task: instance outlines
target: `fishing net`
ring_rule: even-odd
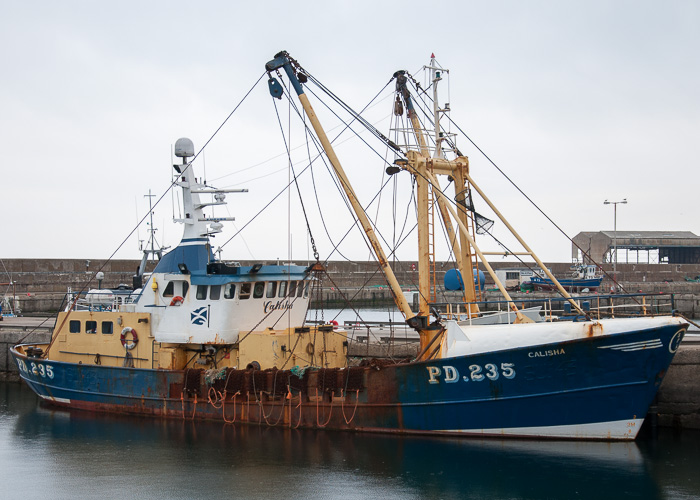
[[[457,202],[472,213],[476,227],[477,234],[487,234],[494,225],[494,221],[476,212],[473,201],[473,200],[470,188],[459,194],[463,196],[463,201],[459,195],[457,197]]]

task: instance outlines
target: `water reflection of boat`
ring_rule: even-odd
[[[420,350],[417,358],[390,363],[368,360],[355,367],[347,355],[347,333],[332,324],[310,326],[304,323],[309,297],[326,272],[311,237],[316,262],[311,266],[259,263],[248,267],[216,259],[210,240],[230,218],[204,214],[225,203],[226,194],[237,190],[216,189],[195,174],[195,147],[187,138],[177,141],[173,185],[181,188],[184,232],[179,245],[162,257],[151,274],[138,273],[132,290],[117,294],[95,290],[82,303],[76,296],[58,316],[50,345],[19,345],[10,350],[24,381],[42,398],[56,405],[87,410],[289,427],[399,433],[627,440],[634,439],[688,325],[681,319],[670,315],[601,319],[575,302],[480,189],[470,170],[469,160],[457,149],[453,135],[439,126],[450,107],[438,108],[437,88],[445,73],[433,57],[426,71],[433,90],[433,102],[419,110],[425,93],[407,71],[396,71],[392,109],[409,126],[393,135],[408,139],[401,147],[354,114],[397,158],[385,173],[407,178],[416,191],[419,311],[411,311],[375,228],[357,196],[304,91],[312,84],[338,102],[335,97],[284,51],[266,64],[269,91],[274,98],[291,97],[285,88],[293,89],[323,148],[337,182],[366,236],[406,324],[420,336]],[[494,223],[475,211],[473,198],[478,196],[490,207],[525,250],[517,254],[533,259],[576,311],[576,321],[535,321],[514,301],[498,279],[476,241],[476,235],[487,234]],[[431,243],[436,220],[443,222],[455,264],[462,276],[471,275],[477,257],[502,293],[508,312],[494,315],[482,309],[473,280],[465,280],[462,301],[441,310],[435,294],[435,248]],[[446,196],[437,177],[442,175],[455,185],[455,198]],[[419,119],[421,111],[434,128],[428,135]],[[286,76],[288,88],[278,81]]]
[[[80,492],[98,477],[101,488],[116,488],[125,497],[156,485],[164,498],[192,496],[205,485],[210,499],[237,497],[252,498],[274,497],[282,488],[288,498],[331,498],[370,494],[388,498],[497,498],[524,499],[561,498],[592,498],[602,491],[612,498],[640,497],[654,498],[661,488],[652,477],[637,444],[633,442],[528,441],[493,439],[464,440],[300,430],[251,426],[232,426],[219,423],[145,419],[112,415],[94,415],[79,411],[45,408],[21,413],[8,437],[10,446],[28,455],[39,453],[50,465],[50,473],[35,485],[35,493],[54,491],[57,499],[70,488]]]

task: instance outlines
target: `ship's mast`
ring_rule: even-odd
[[[433,157],[436,158],[444,158],[442,150],[442,137],[440,125],[440,114],[438,95],[438,85],[442,79],[442,74],[437,65],[434,54],[431,54],[431,58],[430,65],[427,67],[430,71],[430,77],[433,89],[433,107],[434,131],[435,151]]]
[[[281,69],[285,71],[316,134],[319,139],[349,201],[366,234],[381,267],[397,306],[404,316],[409,325],[417,329],[428,326],[428,317],[414,314],[408,302],[404,296],[400,286],[369,220],[360,203],[331,144],[302,87],[289,55],[285,52],[281,52],[265,65],[268,73]],[[281,93],[277,93],[279,84],[272,75],[269,82],[272,95],[276,97],[281,97]]]
[[[499,290],[516,316],[516,322],[531,322],[517,307],[474,240],[472,216],[466,211],[466,193],[473,187],[505,225],[526,251],[522,253],[533,258],[537,264],[553,282],[559,291],[580,314],[585,314],[551,273],[475,183],[469,173],[469,162],[467,157],[459,156],[453,161],[444,159],[444,150],[442,146],[446,134],[440,127],[440,114],[449,110],[449,104],[440,110],[437,90],[443,72],[448,71],[438,67],[433,53],[429,66],[424,67],[429,70],[433,89],[433,110],[435,150],[431,159],[428,154],[424,134],[419,122],[406,84],[407,78],[402,70],[396,73],[397,81],[397,90],[404,100],[420,151],[407,151],[408,165],[403,166],[415,176],[419,187],[421,179],[425,179],[437,201],[444,225],[451,236],[452,223],[449,214],[453,216],[459,228],[460,242],[459,246],[453,241],[452,246],[461,275],[464,288],[464,297],[472,313],[478,312],[474,284],[472,277],[472,249],[494,281]],[[421,225],[427,234],[427,219],[421,222],[420,215],[428,213],[427,196],[420,196],[419,190],[418,202],[419,224],[419,257],[427,254],[427,240],[421,237]],[[440,187],[437,174],[450,176],[454,181],[457,210],[453,208]],[[419,260],[419,270],[421,275],[429,276],[429,261]],[[421,300],[428,296],[421,293]]]
[[[428,311],[430,306],[428,300],[430,289],[437,285],[431,282],[435,275],[431,271],[431,261],[435,262],[435,256],[429,252],[429,218],[434,207],[429,202],[430,194],[438,207],[441,219],[454,254],[457,267],[462,277],[464,302],[469,303],[470,312],[476,314],[479,310],[476,304],[476,293],[472,276],[472,259],[470,241],[466,233],[460,229],[458,239],[447,204],[452,203],[439,194],[442,190],[436,177],[428,181],[430,174],[438,173],[448,175],[455,181],[455,197],[460,209],[455,217],[455,221],[462,221],[460,227],[469,227],[470,219],[463,208],[466,189],[466,176],[469,167],[468,158],[460,157],[452,163],[445,161],[443,144],[446,135],[440,126],[440,115],[450,110],[447,104],[444,109],[439,109],[438,86],[442,78],[442,73],[448,71],[438,67],[433,54],[430,66],[424,66],[429,70],[433,89],[433,109],[434,129],[432,133],[435,143],[432,159],[426,143],[426,133],[420,125],[410,92],[407,87],[408,77],[405,71],[395,72],[397,93],[403,98],[419,151],[411,151],[408,145],[408,165],[404,167],[416,178],[417,192],[419,266],[419,286],[421,310]],[[433,167],[434,162],[438,162],[449,169],[436,172]]]
[[[460,239],[466,242],[461,245],[461,267],[466,296],[474,300],[474,282],[471,271],[466,275],[463,268],[470,262],[469,253],[465,253],[465,248],[473,248],[492,277],[517,318],[515,322],[532,322],[517,307],[488,263],[470,233],[465,208],[460,205],[458,214],[440,189],[435,174],[447,175],[459,180],[455,184],[457,202],[463,194],[469,179],[468,158],[461,156],[451,161],[440,157],[430,158],[428,146],[407,89],[405,72],[397,72],[397,89],[403,96],[419,147],[419,151],[407,151],[407,161],[400,162],[401,167],[410,171],[416,178],[418,192],[420,289],[421,303],[418,315],[412,312],[366,213],[361,205],[329,140],[305,93],[300,80],[306,81],[306,76],[296,62],[285,52],[281,52],[265,65],[269,76],[270,94],[279,99],[283,94],[283,88],[271,72],[283,69],[287,76],[346,194],[355,214],[364,230],[386,279],[398,308],[404,316],[408,325],[417,330],[420,336],[420,358],[426,355],[444,329],[439,323],[429,324],[430,313],[427,299],[430,289],[429,273],[428,234],[428,189],[432,189],[440,208],[446,227],[451,225],[448,212],[452,214],[460,230]],[[442,140],[441,132],[438,128],[436,137]],[[577,305],[571,301],[577,310]]]
[[[447,102],[441,110],[438,92],[438,88],[443,78],[443,74],[449,74],[449,70],[439,67],[434,54],[431,54],[430,65],[425,68],[430,70],[430,78],[433,90],[433,106],[435,151],[433,158],[445,159],[443,144],[446,140],[447,133],[442,130],[440,123],[441,116],[451,110]],[[464,300],[468,303],[476,302],[476,292],[472,276],[476,266],[468,239],[464,233],[459,231],[459,244],[452,244],[456,262],[461,275],[464,287]],[[454,169],[451,175],[454,184],[455,198],[458,208],[457,217],[465,227],[474,227],[466,209],[466,195],[468,188],[466,177],[469,170],[468,158],[466,162]],[[440,208],[443,222],[451,237],[452,224],[445,202],[442,197],[438,196],[438,205]],[[473,303],[470,307],[473,313],[479,312],[477,306]],[[439,183],[436,188],[441,191]]]
[[[194,156],[194,146],[191,140],[187,138],[181,138],[176,141],[175,150],[175,156],[182,158],[182,165],[173,165],[179,178],[176,182],[182,189],[184,217],[180,218],[174,218],[175,222],[184,223],[184,229],[181,243],[201,241],[211,235],[222,232],[223,222],[234,221],[235,217],[220,217],[206,216],[203,211],[205,207],[226,205],[225,198],[226,193],[246,193],[248,189],[217,189],[206,185],[196,178],[193,165],[187,159]],[[214,201],[204,202],[199,199],[202,194],[214,195]]]
[[[149,238],[145,248],[141,248],[142,252],[143,252],[142,259],[137,272],[137,276],[142,276],[145,271],[149,257],[160,260],[163,255],[163,251],[167,249],[167,247],[156,247],[155,233],[157,229],[153,226],[153,212],[152,199],[157,195],[153,195],[149,188],[149,194],[143,196],[149,199],[149,229],[148,227]]]

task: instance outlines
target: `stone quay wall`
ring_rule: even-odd
[[[74,292],[99,287],[93,275],[100,269],[104,274],[103,288],[115,288],[121,284],[131,285],[133,276],[139,264],[138,260],[115,260],[107,262],[97,259],[2,259],[6,273],[0,279],[0,295],[15,295],[24,315],[41,314],[59,310],[69,288]],[[617,264],[618,280],[627,292],[662,293],[675,293],[678,310],[691,317],[700,317],[700,283],[685,281],[686,277],[694,278],[700,274],[700,264]],[[392,301],[392,295],[376,262],[331,261],[326,264],[326,274],[322,278],[322,303],[328,306],[340,306],[348,299],[358,306],[382,305]],[[403,290],[407,292],[418,290],[417,262],[399,262],[391,265]],[[548,266],[556,276],[563,277],[569,275],[571,265],[567,263],[549,263]],[[436,280],[441,283],[445,272],[453,267],[451,263],[440,262],[435,265]],[[494,269],[526,267],[518,262],[493,262]],[[274,261],[241,261],[241,265],[266,264],[278,264]],[[612,282],[606,278],[601,287],[601,292],[609,290]],[[493,288],[493,280],[486,274],[486,288]],[[612,264],[604,264],[603,269],[612,276]],[[297,261],[301,266],[310,263]],[[10,280],[14,285],[7,285]]]

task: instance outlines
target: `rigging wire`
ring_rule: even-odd
[[[254,164],[220,176],[210,180],[212,183],[216,182],[231,176],[236,175],[249,170],[255,169],[270,162],[287,155],[287,151],[284,151],[267,159]],[[370,105],[367,105],[363,110],[372,108],[378,105],[383,101],[392,96],[388,93],[387,96],[377,101]],[[297,146],[291,147],[290,151],[295,151],[308,145],[306,140]],[[343,124],[342,123],[330,128],[326,131],[329,133],[342,126]],[[349,140],[353,139],[353,137],[348,138],[336,144],[342,144]],[[252,179],[252,180],[256,180],[271,174],[266,174],[266,175]],[[336,143],[334,139],[333,143]]]
[[[316,84],[317,87],[325,93],[343,109],[353,117],[353,121],[357,120],[369,130],[380,140],[393,149],[399,154],[403,155],[398,146],[385,136],[379,132],[360,115],[354,111],[346,104],[331,92],[314,77],[305,71],[310,81]],[[418,106],[425,118],[426,122],[434,125],[430,115],[425,110],[427,106],[421,95],[427,93],[422,90],[415,80],[411,77],[410,79],[416,86],[423,106]],[[477,147],[474,143],[448,115],[447,118],[451,124],[455,125],[459,131],[463,133],[467,138],[505,177],[510,180],[481,149]],[[340,120],[343,121],[335,111],[322,100],[319,99],[322,104],[335,116]],[[360,137],[361,140],[376,154],[381,157],[376,149],[371,146],[364,139]],[[454,201],[447,197],[448,200],[456,206],[458,210],[465,212],[464,208]],[[495,239],[502,247],[507,248],[505,245],[496,238],[489,231],[485,231]],[[311,89],[307,86],[307,90],[313,95],[318,98],[318,95]],[[566,235],[548,216],[547,219],[551,222],[565,235]],[[359,134],[348,124],[346,128],[350,128],[359,138]],[[527,196],[526,198],[544,214],[532,201]],[[381,238],[387,243],[382,234],[377,231]],[[432,142],[432,138],[430,134],[426,134],[430,141]],[[386,163],[388,163],[385,157],[381,159]],[[437,189],[442,192],[443,191],[434,186],[433,189]],[[393,79],[392,78],[385,86],[385,88]],[[416,171],[414,175],[421,175]],[[371,222],[374,227],[376,227],[375,223]],[[419,122],[421,117],[417,115]],[[524,196],[524,193],[518,188],[518,189]],[[354,225],[358,225],[356,220]],[[460,153],[455,147],[456,152]],[[433,184],[426,178],[431,185]],[[515,185],[511,180],[510,182]]]
[[[403,152],[391,141],[379,132],[375,133],[376,129],[375,127],[362,118],[362,120],[358,120],[363,125],[383,142],[393,149],[399,154],[403,155]],[[382,155],[348,124],[346,124],[349,129],[373,152],[379,157],[383,159]],[[322,100],[318,96],[311,88],[307,86],[306,89],[324,105],[334,116],[342,122],[346,122],[331,108]],[[352,111],[351,115],[356,112]],[[340,105],[343,106],[344,102]]]
[[[590,255],[574,242],[559,225],[544,212],[509,176],[486,154],[456,122],[454,122],[450,116],[446,114],[445,116],[450,124],[454,126],[479,152],[518,192],[538,211],[568,240],[587,257],[594,262]],[[417,93],[426,108],[428,107],[422,97],[423,93],[432,104],[432,98],[425,92],[420,92],[420,87],[416,87]],[[433,124],[429,114],[423,111],[427,118],[429,123]],[[449,141],[450,145],[457,151],[460,152],[453,143]],[[605,272],[600,265],[595,263],[603,272]],[[502,246],[507,249],[502,243],[495,240]]]
[[[347,198],[345,192],[340,185],[338,180],[336,176],[332,174],[331,170],[326,161],[323,153],[319,153],[316,159],[321,157],[327,169],[331,176],[331,178],[345,203],[348,210],[350,214],[354,221],[353,225],[350,228],[345,234],[345,236],[335,245],[334,252],[353,228],[352,227],[358,226],[359,222],[356,218]],[[333,141],[337,140],[340,136],[345,130],[349,129],[358,137],[369,147],[377,154],[379,153],[358,135],[359,134],[350,126],[352,122],[350,123],[346,123],[331,108],[326,105],[326,106],[345,126],[341,132],[335,137]],[[293,103],[293,107],[303,122],[306,130],[309,131],[308,125],[303,117],[303,113],[301,112],[296,104],[287,91],[285,93],[286,97]],[[317,150],[321,151],[322,149],[319,143],[317,137],[313,134],[309,134],[316,146]],[[388,84],[388,82],[383,89],[366,105],[362,112],[368,108],[372,103],[384,90]],[[361,234],[366,245],[371,249],[371,245],[366,238],[364,231],[361,231]],[[332,239],[329,234],[322,215],[321,216],[322,220],[324,224],[324,227],[331,243],[333,243]],[[378,195],[376,195],[368,204],[367,208],[373,204]],[[320,213],[323,214],[320,208],[320,204],[318,200],[317,192],[315,189],[315,192]],[[318,98],[319,97],[310,90],[311,93]],[[364,123],[368,123],[364,119],[360,120]],[[380,232],[378,231],[376,232],[384,239]],[[376,228],[376,224],[372,221],[373,226]],[[383,243],[387,244],[386,239]],[[331,254],[332,255],[333,251],[328,257],[329,259]],[[382,188],[386,186],[386,182]],[[386,162],[385,158],[382,160]],[[319,101],[323,102],[320,98]],[[381,188],[379,192],[381,194]]]
[[[611,276],[608,272],[604,270],[601,264],[599,264],[581,247],[552,219],[500,168],[449,116],[446,116],[450,123],[454,125],[483,156],[534,208],[538,211],[573,245],[587,258],[596,265],[596,267],[624,291],[627,291],[617,281],[616,277]]]
[[[295,102],[293,105],[293,109],[295,109],[297,113],[303,121],[305,130],[307,131],[307,138],[308,136],[309,129],[304,117],[304,116],[299,110]],[[354,223],[348,230],[335,247],[334,250],[335,251],[340,243],[345,239],[352,229],[358,225],[358,221],[356,219],[353,214]],[[377,194],[370,202],[367,207],[371,206],[374,201],[377,197],[380,197],[381,193],[385,187],[389,184],[389,179],[387,179],[387,180],[382,186]],[[341,195],[344,195],[344,190],[342,190],[334,176],[331,176],[335,183],[336,187]],[[316,136],[313,134],[309,134],[312,139],[312,140],[318,149],[320,147],[317,141],[318,141]],[[379,266],[371,276],[365,281],[365,285],[380,271]],[[352,129],[349,124],[346,124],[346,126],[336,138],[337,139],[340,135],[340,134],[349,128],[357,135],[357,132]],[[329,235],[327,227],[325,225],[325,221],[322,216],[321,216],[323,224],[324,224],[324,228],[332,243],[332,240]],[[327,164],[324,156],[320,155],[314,159],[314,161],[320,156],[321,156],[324,163],[329,171],[330,173],[330,170]],[[381,232],[377,230],[376,232],[381,236],[384,241],[384,243],[388,245]],[[319,208],[320,211],[320,204],[318,201],[318,194],[316,190],[314,190]],[[395,259],[395,250],[396,248],[393,249],[390,255],[391,256]],[[287,91],[285,94],[290,101],[293,102]],[[342,121],[342,120],[336,113],[331,110],[336,117]],[[313,174],[313,167],[312,170],[312,177],[314,180],[314,187],[315,185],[315,177]],[[376,228],[376,224],[375,222],[370,220],[370,221],[375,228]],[[347,199],[343,196],[342,196],[345,201],[347,206]],[[369,246],[369,242],[368,242],[365,237],[365,241],[368,246]],[[308,165],[312,166],[313,161]],[[412,193],[412,200],[414,196],[414,193]],[[364,232],[360,233],[364,236]],[[387,164],[386,159],[383,159]],[[355,312],[357,313],[359,318],[359,313]],[[308,156],[311,157],[310,153]],[[352,214],[354,213],[353,212],[349,212]],[[332,254],[334,252],[331,252],[331,256]],[[404,222],[404,226],[405,228],[405,224]],[[401,243],[403,243],[404,239]],[[362,141],[365,142],[366,144],[366,141]]]
[[[342,107],[348,109],[354,121],[356,119],[366,126],[372,127],[373,130],[377,130],[370,124],[359,114],[350,108],[331,93],[330,97],[335,99]],[[348,124],[346,126],[341,133],[348,129],[348,128],[368,146],[375,154],[380,157],[385,164],[392,165],[385,159],[387,158],[381,156],[377,150],[371,146]],[[390,147],[396,151],[396,145],[382,134],[377,131],[375,135],[383,141]],[[385,245],[389,246],[387,241],[377,227],[376,222],[369,219],[375,231],[382,239]],[[368,208],[373,204],[375,199],[379,196],[388,183],[385,182],[372,200],[368,203],[367,208]],[[344,121],[338,114],[320,99],[319,100],[320,102],[335,115],[338,120]],[[370,103],[374,101],[386,88],[390,84],[393,79],[393,77],[375,96]],[[355,227],[359,224],[354,215],[354,213],[349,205],[348,199],[346,200],[346,204],[355,222]],[[329,92],[326,88],[314,79],[312,80],[325,92]],[[336,186],[345,200],[345,194],[336,181]],[[364,230],[361,233],[367,245],[371,250],[371,245],[364,235]],[[311,90],[307,87],[307,89],[318,99],[318,96]],[[368,104],[360,113],[364,112],[370,104]],[[335,175],[331,177],[335,179]]]
[[[75,294],[75,298],[68,310],[68,314],[64,317],[63,324],[65,322],[75,306],[81,293],[83,293],[89,285],[95,278],[96,274],[104,269],[107,264],[112,261],[116,254],[126,243],[137,230],[140,226],[177,183],[177,180],[173,180],[169,186],[165,191],[152,206],[150,210],[146,213],[106,260],[102,264],[97,271],[91,274],[89,279],[83,285],[79,291]],[[238,109],[266,74],[264,71],[263,73],[250,88],[239,102],[195,155],[185,168],[182,173],[186,172],[190,166],[199,156]],[[45,353],[47,356],[57,337],[53,334]],[[60,329],[54,330],[59,332]]]
[[[369,124],[364,118],[360,119],[357,113],[350,109],[346,104],[336,97],[314,78],[311,79],[319,88],[325,92],[354,118],[357,118],[358,121],[364,125]],[[379,133],[374,135],[382,141],[389,147],[390,147],[399,153],[403,155],[402,151],[397,151],[396,146],[391,140],[386,138],[383,134]],[[337,113],[327,105],[307,86],[307,90],[317,98],[330,111],[335,115],[337,119],[343,121]],[[370,220],[370,221],[375,229],[375,231],[382,239],[387,247],[393,248],[393,245],[389,247],[388,243],[381,232],[378,230],[375,222]],[[380,156],[378,152],[370,145],[362,139],[365,144],[376,154],[381,157],[386,164],[390,164],[385,158]],[[425,109],[419,107],[426,117],[428,122],[432,123],[428,114],[423,110]],[[350,128],[359,138],[359,134],[349,126],[345,128]],[[380,93],[384,90],[393,79],[393,77],[385,86]],[[365,237],[365,241],[369,248],[369,243]],[[386,184],[379,191],[378,195],[380,194]],[[395,257],[395,250],[390,253]],[[428,134],[427,135],[432,141],[432,137]],[[340,244],[345,237],[338,243]],[[357,226],[357,220],[354,225]],[[352,228],[352,226],[346,235],[346,236]],[[419,175],[417,171],[415,175]],[[430,184],[430,182],[426,177],[426,179]],[[371,206],[372,202],[371,203],[367,206]],[[419,121],[420,123],[420,117],[418,117]],[[412,193],[413,198],[414,193]]]
[[[133,228],[99,269],[92,275],[91,279],[87,281],[79,293],[83,291],[94,278],[95,274],[100,271],[113,259],[116,254],[158,205],[163,199],[177,184],[177,177],[152,206],[151,210],[142,217],[137,226]],[[195,155],[185,168],[182,173],[186,172],[192,164],[205,149],[218,133],[247,98],[253,90],[259,83],[266,74],[263,73],[234,108],[213,133],[210,137]]]
[[[382,133],[361,115],[364,109],[359,113],[355,111],[348,105],[326,87],[312,75],[305,70],[303,70],[310,80],[314,83],[327,95],[343,108],[349,114],[354,118],[352,119],[359,121],[361,124],[381,141],[389,145],[393,149],[398,152],[400,152],[400,148],[395,144],[394,144]],[[394,77],[392,77],[370,102],[376,99],[394,79]],[[309,86],[306,86],[307,90],[311,90]],[[326,107],[335,114],[327,105]]]
[[[353,118],[359,120],[363,125],[372,127],[374,126],[369,125],[367,121],[352,110],[344,103],[339,98],[335,97],[321,84],[317,80],[313,79],[314,83],[316,83],[319,88],[325,92],[350,114]],[[358,137],[378,156],[387,164],[390,163],[383,157],[370,145],[349,125],[348,123],[341,133],[348,129],[348,128]],[[306,89],[313,95],[339,120],[344,121],[339,115],[322,100],[307,85]],[[396,145],[382,134],[373,134],[397,152],[403,155],[401,151],[396,149]],[[348,235],[353,227],[359,226],[359,222],[351,210],[350,213],[355,222],[346,233],[344,237],[340,240],[336,246],[336,249]],[[387,247],[391,248],[384,236],[382,232],[378,230],[375,221],[369,220],[375,230],[376,234],[378,234]],[[339,185],[334,176],[331,176],[334,180],[336,187],[341,194],[341,197],[345,200],[347,208],[350,210],[349,203],[344,192]],[[388,183],[388,179],[374,198],[368,203],[367,207],[371,206],[374,201],[381,193]],[[363,231],[360,232],[366,245],[370,248],[372,247]],[[319,146],[315,135],[311,133],[311,136],[318,148]],[[393,77],[378,94],[375,98],[383,92],[384,90],[393,79]],[[395,257],[395,250],[393,250],[390,255]],[[296,106],[295,108],[301,117],[301,114]],[[286,92],[287,98],[291,100],[289,95]],[[413,198],[415,193],[411,193]],[[305,123],[305,127],[309,127]],[[323,159],[325,165],[325,158],[324,160]],[[326,230],[328,235],[327,228]],[[326,166],[328,168],[327,163]],[[405,241],[405,237],[403,241]],[[332,255],[332,253],[328,256]]]
[[[447,114],[446,117],[482,154],[517,190],[534,206],[568,239],[573,242],[551,219],[516,185],[471,139]],[[411,75],[407,80],[413,82],[423,107],[419,107],[429,123],[433,124],[430,113],[425,112],[424,107],[429,108],[421,94],[425,94],[432,103],[432,99],[425,92],[421,92],[419,85]],[[431,181],[414,169],[412,169],[415,176],[419,175],[424,178],[431,185],[433,189],[441,192],[449,202],[453,204],[457,210],[468,214],[465,207],[450,198],[440,189],[433,185]],[[526,263],[518,256],[513,252],[509,251],[508,247],[491,233],[487,227],[480,228],[490,236],[502,247],[509,253],[514,255],[517,259],[521,263],[531,270],[537,266],[532,266]],[[461,154],[457,148],[454,148],[457,153]],[[420,122],[420,117],[416,117],[418,118]],[[431,136],[427,134],[429,138]]]
[[[291,157],[291,153],[287,141],[279,114],[279,110],[277,108],[276,99],[273,97],[272,99],[280,128],[280,129],[284,143],[285,149],[288,155],[289,164],[293,177],[293,181],[296,188],[309,235],[314,254],[314,257],[318,262],[319,256],[309,223],[306,211],[298,181],[298,178],[295,172]]]

